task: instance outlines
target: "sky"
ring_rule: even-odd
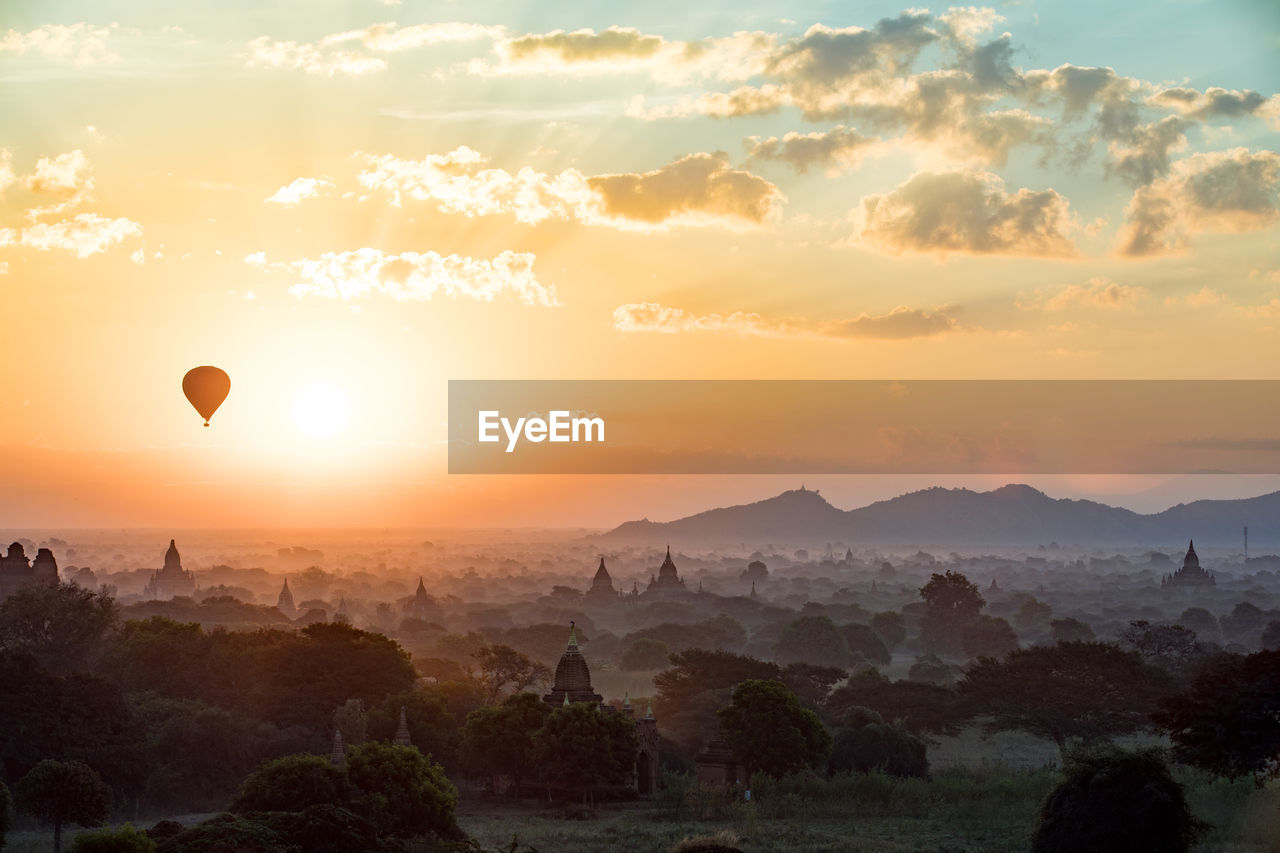
[[[906,7],[889,3],[219,2],[8,0],[0,5],[0,286],[5,356],[0,362],[0,510],[13,526],[599,526],[753,499],[796,485],[791,478],[449,477],[444,462],[448,379],[1280,378],[1280,9],[1262,0],[1109,3],[1028,1],[983,7]],[[1044,478],[1046,489],[1131,502],[1233,488],[1190,481]],[[179,392],[183,373],[205,363],[230,373],[232,393],[206,430]],[[912,479],[831,479],[826,490],[848,505],[924,484]],[[1257,494],[1256,478],[1233,486]]]

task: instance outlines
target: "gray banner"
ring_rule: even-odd
[[[857,474],[1105,474],[1280,473],[1280,380],[1121,381],[739,381],[453,380],[449,382],[449,473],[606,474],[852,473]]]

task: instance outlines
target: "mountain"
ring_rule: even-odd
[[[714,544],[750,542],[807,543],[834,541],[890,545],[1033,545],[1049,543],[1141,547],[1167,546],[1192,538],[1205,545],[1218,547],[1241,546],[1243,525],[1249,525],[1251,546],[1280,548],[1280,492],[1240,500],[1206,500],[1180,505],[1149,515],[1089,500],[1055,499],[1027,485],[1011,484],[988,492],[934,487],[846,511],[833,506],[817,492],[800,488],[754,503],[714,509],[669,522],[631,521],[597,537],[606,541],[646,543],[691,542]]]

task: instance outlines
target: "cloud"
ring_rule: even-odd
[[[477,60],[468,65],[471,73],[485,76],[504,75],[552,74],[576,76],[625,73],[647,73],[656,79],[667,82],[685,82],[692,79],[711,78],[727,81],[741,81],[762,72],[769,52],[778,37],[768,33],[739,31],[729,36],[689,41],[672,41],[631,28],[612,26],[599,31],[588,28],[572,31],[557,30],[545,33],[530,33],[496,41],[494,46],[497,62]]]
[[[1160,90],[1150,97],[1149,102],[1155,105],[1173,109],[1180,114],[1191,118],[1203,120],[1218,118],[1237,118],[1257,114],[1268,102],[1268,98],[1253,90],[1229,90],[1217,87],[1212,87],[1202,92],[1193,88],[1177,87]]]
[[[777,137],[749,137],[747,141],[747,160],[777,160],[787,163],[798,173],[807,173],[811,167],[819,167],[833,173],[846,169],[855,168],[859,163],[867,147],[876,142],[875,138],[865,136],[854,129],[839,125],[827,131],[804,134],[793,132],[786,133],[781,139]]]
[[[323,51],[314,45],[289,41],[275,41],[264,35],[249,42],[250,55],[246,63],[246,67],[301,70],[309,74],[331,77],[339,74],[355,76],[386,70],[387,65],[381,58],[364,55],[349,51]]]
[[[310,74],[331,77],[338,75],[356,76],[384,71],[388,67],[382,56],[447,43],[499,38],[504,32],[502,28],[459,22],[448,22],[414,25],[402,28],[393,22],[385,22],[358,29],[326,35],[314,43],[276,40],[264,35],[248,42],[249,55],[246,61],[246,67],[300,70]]]
[[[432,252],[387,253],[373,248],[360,249],[286,262],[268,262],[264,252],[251,254],[244,259],[249,266],[272,273],[287,273],[298,280],[288,291],[297,297],[314,296],[345,301],[373,296],[386,296],[396,301],[428,301],[439,295],[455,299],[466,298],[487,302],[511,297],[529,306],[555,306],[560,304],[554,286],[541,284],[533,270],[535,254],[505,251],[491,260],[453,254],[445,256]]]
[[[34,172],[22,181],[24,187],[34,193],[53,197],[59,201],[49,205],[28,210],[28,216],[33,220],[46,215],[61,213],[74,207],[90,198],[95,185],[90,162],[81,150],[77,149],[51,158],[43,157],[37,161]]]
[[[1208,286],[1204,286],[1200,290],[1188,293],[1181,296],[1170,296],[1165,299],[1165,305],[1169,307],[1184,306],[1192,308],[1203,308],[1228,302],[1227,297],[1222,293]]]
[[[595,176],[588,179],[588,185],[602,198],[605,216],[625,221],[658,225],[669,221],[684,224],[726,224],[735,221],[759,224],[772,217],[785,199],[778,188],[767,180],[745,171],[732,168],[723,152],[689,154],[657,170],[643,173],[626,173]]]
[[[12,166],[12,154],[8,149],[0,148],[0,198],[3,198],[5,193],[8,188],[17,182],[17,177]]]
[[[969,169],[940,173],[920,173],[887,194],[864,197],[860,206],[863,224],[859,241],[893,253],[910,252],[1031,255],[1052,257],[1073,255],[1076,249],[1067,234],[1073,227],[1068,201],[1053,189],[1035,191],[1024,188],[1008,194],[1001,179],[994,174]]]
[[[302,200],[318,196],[322,190],[334,188],[334,184],[327,179],[303,177],[296,179],[289,184],[280,188],[272,195],[264,200],[265,202],[286,205],[298,205]]]
[[[613,325],[616,330],[627,333],[642,332],[668,334],[699,332],[728,333],[760,337],[863,339],[897,340],[932,336],[956,330],[958,325],[952,308],[932,312],[900,306],[885,314],[873,315],[865,313],[853,318],[817,323],[809,321],[767,319],[756,313],[740,312],[696,315],[684,309],[665,306],[658,302],[620,304],[613,313]]]
[[[1019,301],[1019,308],[1038,308],[1048,312],[1059,312],[1073,308],[1097,308],[1113,310],[1133,309],[1148,296],[1147,290],[1139,286],[1123,285],[1098,275],[1081,284],[1070,284],[1048,296],[1038,291],[1035,299],[1028,302]]]
[[[1137,190],[1129,203],[1120,237],[1120,251],[1125,255],[1138,256],[1181,250],[1188,245],[1194,233],[1240,233],[1259,230],[1272,226],[1280,217],[1280,155],[1270,151],[1251,152],[1243,147],[1227,151],[1195,154],[1174,163],[1168,176]]]
[[[1109,145],[1111,160],[1107,167],[1108,172],[1117,174],[1133,186],[1144,186],[1168,173],[1170,164],[1169,152],[1183,149],[1186,145],[1186,132],[1192,123],[1178,116],[1168,116],[1158,121],[1137,127],[1123,140],[1114,140]]]
[[[0,54],[10,53],[18,55],[37,54],[54,60],[69,60],[78,67],[118,62],[121,58],[110,50],[108,43],[116,25],[108,27],[98,27],[85,22],[79,22],[69,25],[49,24],[24,33],[11,29],[0,39]]]
[[[55,249],[73,252],[80,258],[85,258],[97,253],[103,252],[127,238],[142,235],[142,229],[139,224],[123,217],[113,219],[90,213],[82,213],[69,220],[53,223],[37,223],[22,229],[20,235],[11,242],[42,251]]]
[[[485,168],[485,156],[465,146],[443,155],[428,155],[420,160],[406,160],[387,155],[356,154],[364,168],[356,178],[364,188],[390,193],[394,205],[400,206],[405,197],[420,201],[434,201],[443,212],[475,216],[505,213],[528,225],[551,219],[570,220],[631,230],[650,230],[680,225],[713,225],[758,224],[767,219],[784,199],[777,187],[760,177],[730,167],[724,154],[693,153],[652,172],[613,174],[588,177],[573,168],[554,175],[526,167],[513,174],[503,169]]]

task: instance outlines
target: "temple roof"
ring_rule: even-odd
[[[606,568],[605,562],[603,557],[601,556],[598,569],[594,577],[594,581],[601,581],[602,580],[611,582],[611,578]]]

